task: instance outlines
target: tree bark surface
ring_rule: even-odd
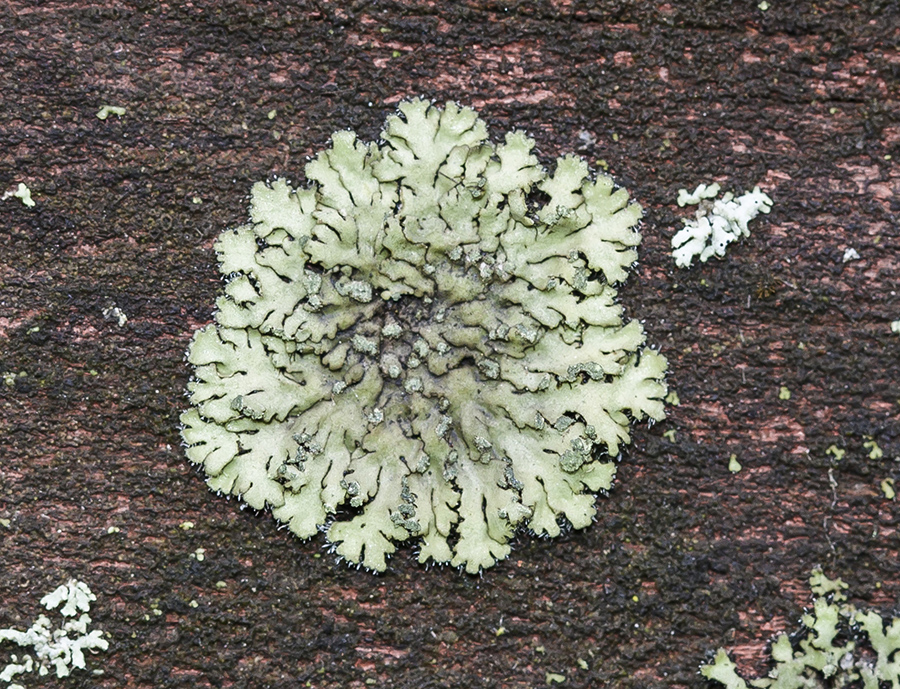
[[[898,507],[881,489],[884,479],[900,480],[900,335],[890,328],[900,317],[900,147],[900,11],[894,2],[596,2],[472,0],[468,2],[12,2],[0,6],[0,193],[26,183],[36,204],[29,209],[15,196],[0,203],[0,627],[26,628],[41,611],[40,597],[73,576],[95,591],[94,626],[109,632],[110,648],[64,682],[67,687],[536,688],[564,676],[565,687],[701,687],[697,666],[724,645],[749,676],[765,671],[766,643],[777,630],[793,631],[810,595],[806,580],[814,566],[848,582],[857,605],[896,610],[900,593]],[[190,372],[183,355],[194,330],[210,322],[221,284],[211,244],[221,231],[245,222],[251,184],[278,175],[304,184],[303,165],[341,128],[372,141],[400,100],[418,95],[477,107],[495,139],[518,127],[535,137],[544,163],[573,150],[612,175],[644,208],[640,261],[620,292],[621,301],[669,360],[668,382],[681,400],[661,425],[636,425],[611,494],[599,498],[595,525],[550,541],[519,534],[511,557],[478,577],[417,565],[414,547],[402,547],[381,576],[338,564],[319,538],[302,543],[263,515],[212,494],[182,453],[178,421]],[[690,211],[676,207],[677,189],[714,181],[735,192],[760,186],[775,202],[723,259],[676,270],[669,241]],[[27,686],[62,686],[63,679],[24,677]],[[97,118],[102,105],[123,106],[125,115]]]

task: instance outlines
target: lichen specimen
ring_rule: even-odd
[[[685,189],[679,189],[678,206],[693,205],[699,206],[694,218],[683,220],[685,226],[672,238],[673,256],[678,267],[689,268],[696,256],[703,263],[713,256],[724,257],[728,246],[742,237],[749,237],[748,223],[760,213],[770,213],[773,201],[757,187],[737,198],[729,191],[720,199],[713,200],[721,190],[717,182],[710,185],[700,184],[691,194]]]
[[[306,165],[309,188],[294,189],[283,179],[253,186],[250,224],[222,233],[215,246],[226,285],[214,323],[195,334],[188,355],[196,376],[188,386],[193,407],[181,416],[188,457],[205,469],[211,489],[240,497],[253,508],[268,508],[299,537],[309,537],[322,527],[340,557],[382,571],[397,542],[420,537],[420,561],[449,562],[474,573],[508,555],[510,538],[520,524],[541,535],[557,536],[563,518],[577,528],[587,527],[595,513],[595,492],[610,488],[620,447],[629,441],[630,419],[663,419],[665,359],[644,346],[645,336],[638,321],[624,322],[614,287],[636,260],[640,208],[606,176],[592,177],[584,160],[567,155],[549,176],[532,153],[534,142],[519,131],[507,134],[504,144],[491,144],[484,124],[471,109],[414,100],[388,119],[381,144],[360,142],[350,130],[333,134],[331,146]]]
[[[729,689],[747,689],[751,687],[778,689],[850,688],[873,689],[889,686],[893,689],[900,689],[900,617],[886,620],[872,610],[860,611],[846,601],[847,584],[839,579],[831,581],[818,569],[810,578],[811,589],[816,596],[812,611],[802,616],[803,629],[791,636],[782,633],[774,640],[771,650],[774,666],[767,677],[746,681],[737,674],[735,666],[723,648],[719,650],[713,662],[701,667],[701,673],[707,678],[723,685]]]
[[[13,629],[0,629],[0,642],[9,641],[33,649],[20,658],[14,655],[0,673],[0,682],[11,682],[15,676],[37,671],[40,676],[46,676],[53,668],[58,678],[69,676],[72,668],[86,669],[85,653],[108,649],[108,643],[100,630],[87,631],[92,619],[88,615],[90,604],[96,597],[85,583],[72,579],[41,599],[41,603],[49,612],[64,603],[59,611],[65,621],[56,629],[47,615],[40,615],[30,628],[24,631]],[[22,685],[9,684],[7,689],[13,689]]]

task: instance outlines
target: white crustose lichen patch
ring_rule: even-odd
[[[67,677],[73,668],[86,669],[85,651],[105,650],[109,647],[100,630],[88,631],[91,620],[89,616],[90,604],[96,597],[85,583],[73,579],[45,596],[40,601],[48,611],[62,606],[59,611],[64,620],[61,626],[55,627],[47,615],[40,615],[28,630],[0,629],[0,642],[9,641],[32,650],[22,656],[12,655],[11,660],[0,673],[0,681],[9,683],[17,676],[36,671],[41,677],[55,671],[57,677]],[[9,684],[7,689],[15,689],[21,685]]]
[[[447,562],[474,573],[509,555],[509,539],[520,525],[541,535],[556,536],[563,521],[583,529],[595,515],[595,492],[610,488],[620,447],[630,441],[630,421],[663,418],[665,359],[648,347],[639,321],[624,322],[615,289],[637,257],[639,208],[608,176],[592,174],[582,159],[566,155],[549,175],[531,152],[535,143],[520,131],[509,133],[501,145],[488,140],[486,126],[471,109],[414,100],[388,119],[381,144],[360,142],[352,131],[343,131],[305,168],[310,187],[296,189],[281,179],[253,186],[249,224],[222,233],[215,246],[226,285],[214,323],[195,334],[187,357],[196,370],[189,388],[192,407],[181,416],[188,458],[204,468],[211,489],[238,497],[256,509],[268,508],[299,537],[311,537],[323,528],[340,557],[382,571],[397,542],[418,537],[420,561]]]
[[[701,184],[691,194],[685,189],[679,189],[678,206],[698,205],[695,217],[683,220],[685,226],[672,238],[673,256],[679,268],[691,267],[694,257],[705,263],[712,256],[723,257],[729,244],[743,237],[749,237],[748,223],[760,213],[769,213],[773,201],[757,187],[737,198],[729,191],[720,199],[714,200],[721,188],[715,183],[711,185]]]

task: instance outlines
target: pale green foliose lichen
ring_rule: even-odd
[[[125,115],[126,109],[120,106],[106,105],[102,105],[95,116],[101,120],[106,120],[111,115],[116,115],[117,117],[121,117]]]
[[[20,182],[15,191],[6,191],[0,198],[0,200],[5,200],[9,198],[19,198],[25,207],[33,207],[36,205],[31,195],[31,191],[25,183]]]
[[[900,618],[885,619],[872,610],[860,611],[846,600],[847,584],[839,579],[831,580],[818,569],[810,578],[811,589],[816,596],[812,610],[802,617],[803,630],[793,635],[781,634],[773,641],[771,649],[773,667],[768,676],[748,681],[739,676],[735,665],[724,649],[719,649],[713,662],[701,667],[701,675],[730,689],[747,689],[751,687],[778,689],[810,689],[841,688],[878,689],[882,687],[900,688]]]
[[[639,207],[605,175],[593,176],[582,159],[562,157],[549,175],[531,152],[535,142],[516,130],[501,145],[489,142],[485,125],[471,109],[414,100],[388,119],[381,144],[360,142],[350,130],[333,134],[331,146],[306,165],[309,188],[293,188],[283,179],[253,186],[249,224],[221,234],[215,248],[227,282],[214,323],[195,334],[188,354],[196,375],[188,387],[193,407],[181,416],[189,460],[203,466],[211,489],[237,496],[256,509],[267,508],[295,534],[306,539],[322,529],[340,557],[380,571],[399,542],[419,538],[421,562],[451,563],[474,573],[509,555],[511,537],[520,525],[546,537],[559,534],[562,520],[586,528],[595,513],[595,492],[609,489],[615,474],[614,459],[628,440],[631,419],[663,419],[665,359],[647,347],[640,322],[624,321],[614,288],[637,258]]]

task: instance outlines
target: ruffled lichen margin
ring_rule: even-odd
[[[702,676],[729,689],[803,689],[830,688],[876,689],[889,686],[893,689],[900,689],[900,618],[885,618],[872,610],[859,610],[848,601],[844,592],[849,586],[840,579],[831,580],[817,568],[810,577],[810,586],[816,597],[812,609],[801,617],[802,629],[794,634],[781,633],[771,643],[772,668],[767,676],[747,681],[738,674],[736,666],[724,649],[719,649],[713,661],[700,668]]]
[[[448,562],[474,573],[509,555],[509,540],[520,525],[546,537],[559,535],[561,522],[586,528],[595,514],[595,492],[610,489],[621,445],[630,442],[630,420],[663,419],[665,358],[647,347],[640,322],[624,322],[614,289],[637,259],[639,207],[605,175],[593,176],[584,161],[571,155],[558,159],[550,176],[531,152],[535,142],[519,131],[508,133],[503,144],[489,142],[485,125],[471,108],[407,101],[387,121],[381,143],[363,143],[350,130],[333,134],[331,146],[306,165],[307,188],[294,188],[283,179],[253,185],[249,224],[224,232],[214,245],[226,283],[213,324],[195,333],[187,356],[195,371],[188,390],[192,407],[181,416],[188,458],[206,471],[209,487],[271,513],[303,539],[322,529],[340,557],[382,571],[397,542],[420,538],[419,561]]]

